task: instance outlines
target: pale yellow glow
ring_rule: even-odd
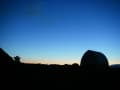
[[[79,65],[79,61],[67,60],[68,59],[62,60],[54,60],[48,59],[50,60],[44,59],[43,60],[39,59],[35,60],[37,59],[32,59],[28,58],[30,59],[26,58],[28,59],[21,59],[21,62],[27,63],[40,64],[38,63],[45,64],[61,64],[59,65],[69,64],[78,63]]]
[[[120,64],[120,60],[110,60],[109,63],[110,65],[115,64]]]
[[[75,60],[77,61],[73,60],[70,60],[66,59],[62,60],[58,59],[59,60],[48,59],[50,60],[46,59],[41,59],[43,60],[39,59],[35,59],[27,58],[23,58],[25,59],[21,59],[21,62],[27,63],[40,64],[38,63],[45,64],[61,64],[59,65],[70,64],[76,63],[80,64],[80,60]],[[114,64],[120,64],[120,60],[108,60],[109,64],[109,65]]]

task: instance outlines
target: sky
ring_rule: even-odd
[[[21,61],[24,62],[30,62],[34,63],[38,62],[50,64],[52,63],[55,64],[69,64],[74,63],[74,62],[79,64],[82,56],[88,49],[90,50],[94,50],[99,51],[105,54],[109,61],[109,64],[113,64],[118,63],[120,64],[120,47],[119,49],[120,43],[120,1],[118,0],[0,0],[0,47],[4,49],[6,51],[12,56],[16,56],[17,55],[21,57]]]

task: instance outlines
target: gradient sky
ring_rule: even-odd
[[[111,64],[116,63],[120,63],[120,47],[119,49],[120,43],[120,1],[118,0],[1,0],[0,3],[0,47],[1,47],[7,51],[11,56],[14,56],[19,55],[22,59],[22,61],[27,62],[31,62],[54,63],[60,64],[69,63],[67,64],[76,62],[79,63],[81,58],[85,51],[89,49],[92,50],[96,50],[104,53],[107,57],[110,63]]]

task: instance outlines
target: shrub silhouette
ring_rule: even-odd
[[[16,64],[17,62],[17,64],[20,63],[20,57],[19,56],[15,56],[14,59]]]
[[[85,53],[82,58],[81,60],[80,67],[85,70],[88,71],[93,71],[96,70],[94,71],[104,70],[108,69],[108,61],[106,57],[103,53],[95,51],[89,50],[86,52]]]

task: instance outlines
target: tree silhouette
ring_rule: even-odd
[[[79,67],[79,64],[75,63],[73,63],[72,66],[75,67]]]
[[[15,56],[14,59],[16,64],[17,62],[17,64],[20,63],[20,57],[19,56]]]

